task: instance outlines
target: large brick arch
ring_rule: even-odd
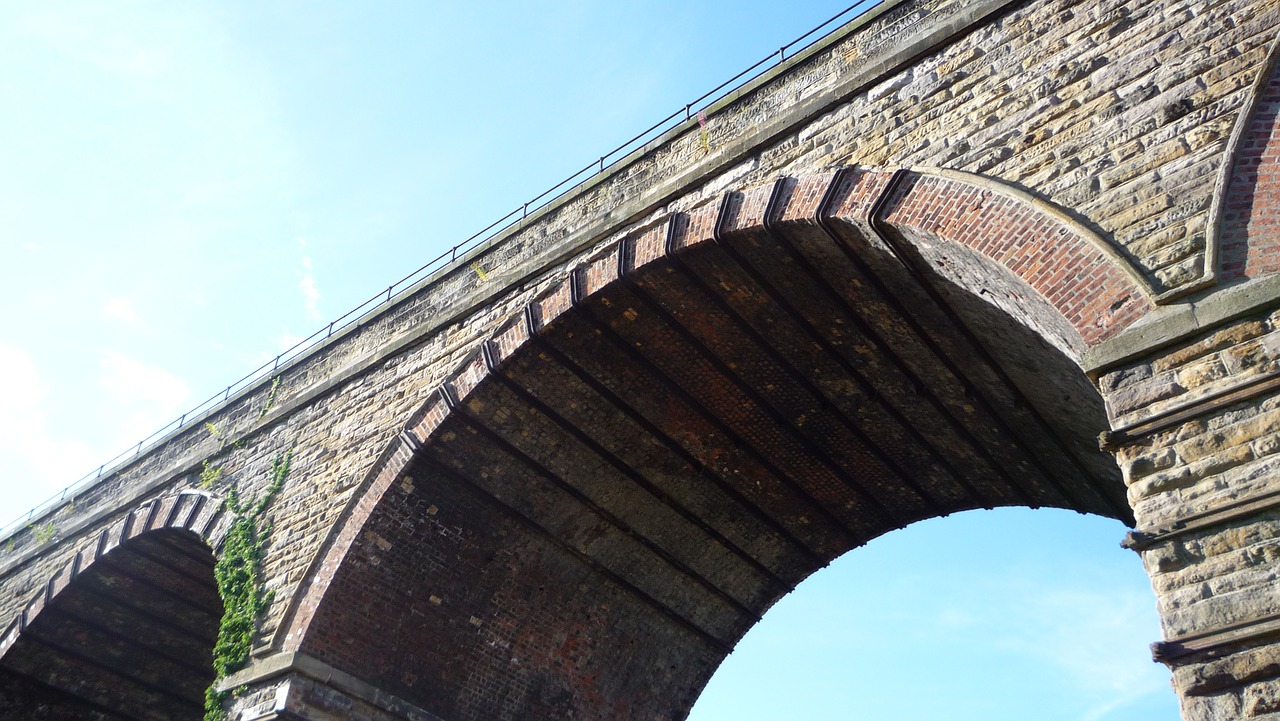
[[[878,535],[925,518],[973,508],[1009,505],[1063,507],[1132,521],[1115,464],[1096,450],[1096,434],[1107,426],[1100,402],[1077,366],[1078,353],[1126,328],[1150,308],[1149,293],[1117,259],[1064,214],[987,181],[954,174],[851,169],[742,191],[656,220],[576,262],[560,282],[477,350],[413,416],[373,472],[288,620],[284,648],[351,672],[440,718],[681,718],[721,659],[771,604],[831,559]],[[961,252],[999,282],[1004,301],[983,299],[977,284],[951,276],[957,255],[935,252],[938,244]],[[1003,366],[1024,360],[1053,378],[1063,398],[1039,397]],[[953,333],[953,322],[972,324],[968,336]],[[965,294],[981,302],[952,307]]]
[[[203,492],[188,491],[148,501],[119,518],[76,551],[70,561],[42,586],[0,639],[0,717],[19,712],[25,719],[38,710],[40,719],[155,719],[200,718],[205,688],[213,681],[212,652],[222,608],[213,574],[213,549],[224,531],[220,501]]]

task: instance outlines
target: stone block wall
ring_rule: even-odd
[[[1105,439],[1115,448],[1136,514],[1137,528],[1126,542],[1140,553],[1157,595],[1164,639],[1153,646],[1155,657],[1174,668],[1174,685],[1182,698],[1184,718],[1190,721],[1236,718],[1275,718],[1280,709],[1280,598],[1276,590],[1280,568],[1280,310],[1237,320],[1100,376],[1115,432]]]

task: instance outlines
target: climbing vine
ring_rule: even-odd
[[[269,484],[257,502],[243,502],[234,486],[228,490],[223,505],[233,516],[223,542],[223,552],[214,569],[218,587],[225,608],[214,649],[213,665],[217,678],[206,692],[205,721],[224,721],[227,717],[222,705],[229,693],[215,690],[220,681],[247,665],[258,618],[271,602],[273,594],[264,588],[262,566],[264,541],[271,531],[270,524],[263,521],[264,512],[283,485],[288,474],[292,450],[273,459]]]
[[[208,460],[205,459],[200,477],[199,487],[205,489],[211,488],[218,483],[222,475],[222,468],[219,466],[211,466]]]
[[[272,381],[267,397],[262,407],[259,412],[258,419],[265,417],[267,413],[271,410],[274,405],[277,393],[281,383],[281,376],[276,376]]]

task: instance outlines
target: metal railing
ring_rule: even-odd
[[[401,293],[436,271],[447,267],[468,251],[485,243],[527,218],[530,211],[536,211],[572,193],[583,182],[608,170],[650,141],[696,117],[705,121],[704,110],[794,55],[821,41],[851,20],[879,4],[884,0],[860,0],[700,96],[457,244],[305,338],[203,402],[63,489],[45,501],[0,528],[0,539],[5,538],[93,484],[129,459],[139,456],[148,445],[222,405],[236,393],[273,374],[280,366],[301,356],[351,325],[357,324],[393,304]],[[825,33],[792,53],[794,48],[825,29]]]

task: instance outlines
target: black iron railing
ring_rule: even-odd
[[[496,237],[527,217],[530,213],[573,193],[581,183],[607,171],[634,151],[674,128],[695,118],[705,120],[704,110],[795,54],[821,41],[849,21],[880,4],[883,0],[861,0],[816,26],[667,116],[431,260],[238,380],[73,483],[26,513],[0,528],[0,539],[7,537],[110,473],[116,466],[139,455],[151,444],[221,406],[234,394],[273,374],[284,364],[302,356],[348,326],[359,323],[394,303],[399,295],[436,271],[447,267],[468,251]]]

